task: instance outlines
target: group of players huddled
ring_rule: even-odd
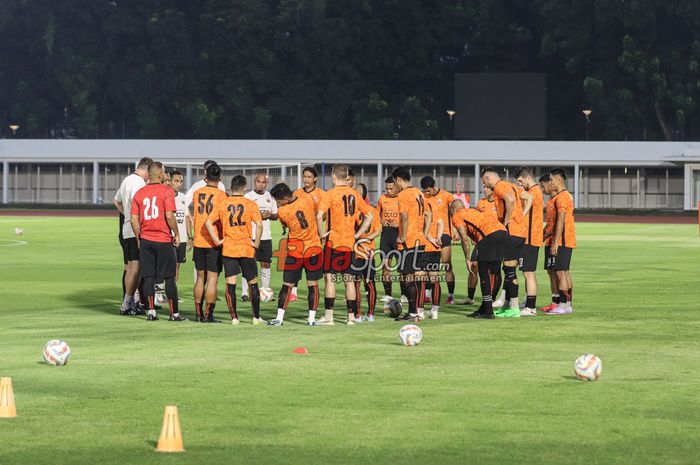
[[[177,284],[180,266],[191,249],[195,268],[194,307],[196,321],[207,323],[221,322],[214,316],[220,272],[225,272],[225,300],[233,325],[239,325],[237,278],[241,274],[241,301],[251,302],[254,325],[283,326],[287,305],[297,299],[297,286],[305,274],[308,291],[308,326],[333,325],[337,283],[344,286],[348,325],[373,321],[377,300],[376,281],[383,283],[385,311],[402,321],[421,322],[428,304],[430,319],[438,319],[443,280],[447,285],[447,305],[454,304],[455,277],[451,261],[451,242],[460,242],[466,260],[468,297],[461,305],[473,305],[477,284],[482,292],[482,305],[468,316],[483,319],[536,316],[537,281],[535,274],[540,248],[544,248],[544,264],[550,278],[552,302],[540,310],[549,315],[572,314],[572,284],[569,267],[576,243],[573,200],[566,188],[566,172],[558,167],[535,180],[533,169],[524,166],[515,172],[516,184],[500,178],[498,170],[488,167],[480,173],[485,196],[473,208],[438,186],[431,176],[422,177],[419,188],[413,186],[409,169],[397,167],[385,181],[385,190],[374,207],[369,202],[365,184],[356,184],[354,173],[343,164],[332,166],[333,188],[325,192],[317,186],[317,171],[312,167],[303,168],[303,187],[294,191],[282,182],[267,190],[267,175],[257,174],[251,191],[244,176],[234,175],[226,192],[220,165],[211,160],[204,163],[205,178],[194,183],[185,195],[181,191],[184,178],[180,171],[169,171],[159,162],[143,157],[134,172],[123,180],[113,202],[120,213],[120,238],[124,259],[122,315],[146,315],[149,321],[157,320],[156,289],[163,286],[172,321],[188,320],[180,314]],[[282,273],[283,284],[278,294],[277,316],[268,322],[260,317],[261,293],[271,298],[270,277],[273,254]],[[279,220],[286,234],[274,252],[270,222]],[[525,305],[519,305],[518,266],[524,275],[526,290]],[[403,303],[409,308],[402,316],[400,302],[392,297],[394,280],[398,282]],[[324,282],[324,315],[317,319],[320,301],[320,282]],[[363,294],[368,301],[365,315],[362,310]]]

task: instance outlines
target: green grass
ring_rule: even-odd
[[[372,325],[307,328],[300,323],[305,316],[305,286],[282,328],[252,327],[247,303],[239,306],[244,322],[241,326],[158,323],[117,316],[122,272],[114,218],[22,218],[0,217],[0,376],[12,376],[19,418],[0,420],[0,464],[152,464],[274,463],[297,464],[495,463],[510,464],[689,464],[698,462],[700,429],[700,359],[697,260],[700,244],[695,226],[578,224],[580,248],[574,253],[575,315],[502,321],[472,321],[459,306],[442,307],[440,320],[423,322],[424,340],[417,348],[398,345],[398,323],[382,317]],[[160,429],[164,405],[178,404],[186,454],[164,456],[153,451]],[[56,368],[41,364],[41,347],[50,338],[64,338],[74,351],[69,366]],[[572,375],[574,358],[588,351],[603,358],[602,378],[596,383],[578,382]],[[184,313],[191,314],[191,265],[187,264],[180,279]],[[464,266],[457,248],[458,298],[464,298]],[[540,305],[548,301],[548,283],[540,273]],[[263,306],[263,318],[273,318],[276,304]],[[291,354],[298,345],[309,348],[309,356]],[[25,228],[23,237],[13,235],[15,225]],[[272,284],[278,289],[281,278],[275,273]],[[217,312],[224,317],[226,307],[220,302]],[[26,245],[7,246],[20,238]]]

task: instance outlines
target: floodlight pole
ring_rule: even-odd
[[[382,194],[383,184],[383,164],[378,162],[377,167],[377,178],[376,182],[377,196],[377,201]]]
[[[2,191],[3,204],[8,204],[9,202],[9,161],[3,161],[3,193]]]
[[[187,163],[186,168],[185,182],[188,187],[192,185],[192,165]]]
[[[579,206],[579,170],[580,172],[579,164],[575,164],[574,171],[575,169],[574,178],[574,208],[578,208]]]
[[[95,161],[93,163],[93,175],[92,198],[92,204],[98,204],[99,179],[100,173],[99,162]]]
[[[477,162],[475,165],[475,178],[474,193],[473,202],[475,206],[477,201],[478,202],[480,194],[480,173],[481,169],[480,167],[480,163]],[[472,203],[471,201],[470,204]]]

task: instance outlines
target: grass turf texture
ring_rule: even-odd
[[[0,420],[0,464],[242,463],[339,464],[431,463],[576,464],[665,464],[697,463],[700,428],[698,310],[686,303],[697,302],[697,257],[700,247],[695,226],[578,224],[580,248],[573,255],[575,315],[480,322],[465,318],[465,307],[442,306],[440,320],[423,322],[424,341],[415,349],[398,345],[399,323],[380,316],[374,324],[309,328],[300,324],[306,316],[306,292],[304,284],[283,328],[252,327],[249,303],[239,304],[242,326],[157,322],[118,315],[122,256],[116,240],[116,218],[4,217],[0,219],[0,376],[12,376],[19,417]],[[153,452],[166,404],[178,404],[186,452],[176,456]],[[52,337],[68,340],[74,353],[67,367],[54,368],[41,363],[41,347]],[[602,357],[602,380],[592,383],[577,381],[572,373],[575,357],[588,351]],[[192,316],[191,261],[183,268],[180,283],[183,313]],[[466,291],[464,265],[459,247],[454,247],[459,299]],[[540,306],[549,302],[548,280],[540,271]],[[263,318],[272,319],[277,312],[275,301],[263,305]],[[310,356],[292,354],[297,346],[308,347]],[[216,307],[219,317],[228,315],[223,301]],[[278,291],[281,275],[273,273],[273,288]],[[16,226],[25,228],[21,238],[13,234]],[[344,315],[341,298],[335,315]]]

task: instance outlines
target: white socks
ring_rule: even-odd
[[[284,320],[285,310],[280,308],[278,308],[277,315],[277,320],[282,321]]]
[[[316,317],[316,311],[312,310],[309,310],[309,314],[308,319],[309,322],[314,322]]]
[[[241,282],[241,295],[244,296],[248,296],[248,284],[246,279],[242,277]]]
[[[271,272],[270,268],[261,268],[260,274],[261,280],[261,287],[264,288],[269,288],[270,286]]]
[[[297,288],[295,285],[292,289],[292,295],[297,296]]]

